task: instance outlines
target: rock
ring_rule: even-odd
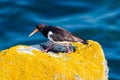
[[[67,52],[67,50],[65,46],[57,44],[54,44],[53,48],[52,48],[47,52],[52,52],[56,53],[63,52]],[[47,42],[39,44],[33,45],[31,45],[31,46],[40,50],[44,50],[48,48],[48,47],[52,45],[52,42],[51,41],[47,41]],[[71,52],[74,52],[75,51],[75,47],[71,45],[69,47]]]
[[[51,51],[55,53],[63,52],[67,52],[67,50],[65,46],[57,44],[54,44],[53,48],[52,48],[48,51]],[[31,45],[41,50],[43,50],[44,48],[44,50],[53,44],[52,43],[51,41],[47,41],[47,42],[39,44],[41,45]],[[73,51],[71,52],[75,51],[75,47],[71,45],[69,46],[70,50],[71,51]],[[40,48],[37,47],[39,46]],[[41,49],[41,47],[42,47],[42,48]]]
[[[103,51],[101,47],[97,42],[89,40],[89,44],[87,45],[81,44],[79,43],[75,43],[71,44],[74,45],[76,49],[75,51],[68,54],[67,54],[60,52],[57,54],[53,53],[43,53],[41,50],[44,48],[39,45],[29,46],[23,45],[19,45],[12,47],[9,49],[4,50],[0,52],[0,80],[108,80],[108,69],[107,64]]]

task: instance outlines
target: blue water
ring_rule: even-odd
[[[110,69],[109,76],[109,80],[120,80],[120,67],[119,69],[120,63],[120,0],[0,0],[0,51],[15,45],[23,44],[28,45],[38,44],[48,40],[45,38],[39,33],[36,34],[30,38],[28,36],[30,32],[34,29],[35,29],[36,25],[40,23],[47,23],[47,24],[60,26],[79,36],[88,40],[91,39],[96,41],[100,43],[102,46],[105,53],[106,58],[108,61],[108,65]]]

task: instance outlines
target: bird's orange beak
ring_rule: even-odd
[[[38,29],[36,29],[31,33],[29,34],[29,38],[30,37],[37,32],[38,32]]]

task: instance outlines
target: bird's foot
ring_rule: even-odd
[[[72,51],[71,52],[69,48],[67,52],[67,53],[71,53]]]
[[[67,53],[71,53],[71,51],[69,47],[70,46],[66,44]]]
[[[41,51],[44,52],[45,52],[45,53],[49,51],[47,50],[51,50],[49,49],[53,48],[54,44],[52,44],[52,45],[47,48],[47,49]]]
[[[44,50],[42,50],[42,52],[47,53],[49,51],[46,49]]]

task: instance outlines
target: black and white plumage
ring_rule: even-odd
[[[51,41],[53,42],[53,45],[51,46],[47,49],[44,51],[47,51],[54,46],[54,43],[60,44],[61,45],[65,45],[68,51],[69,52],[70,52],[69,48],[69,44],[72,42],[79,42],[84,44],[88,44],[86,40],[80,38],[70,33],[70,32],[59,27],[51,26],[44,24],[41,24],[37,25],[36,29],[28,36],[31,36],[35,33],[39,31],[47,38]]]

